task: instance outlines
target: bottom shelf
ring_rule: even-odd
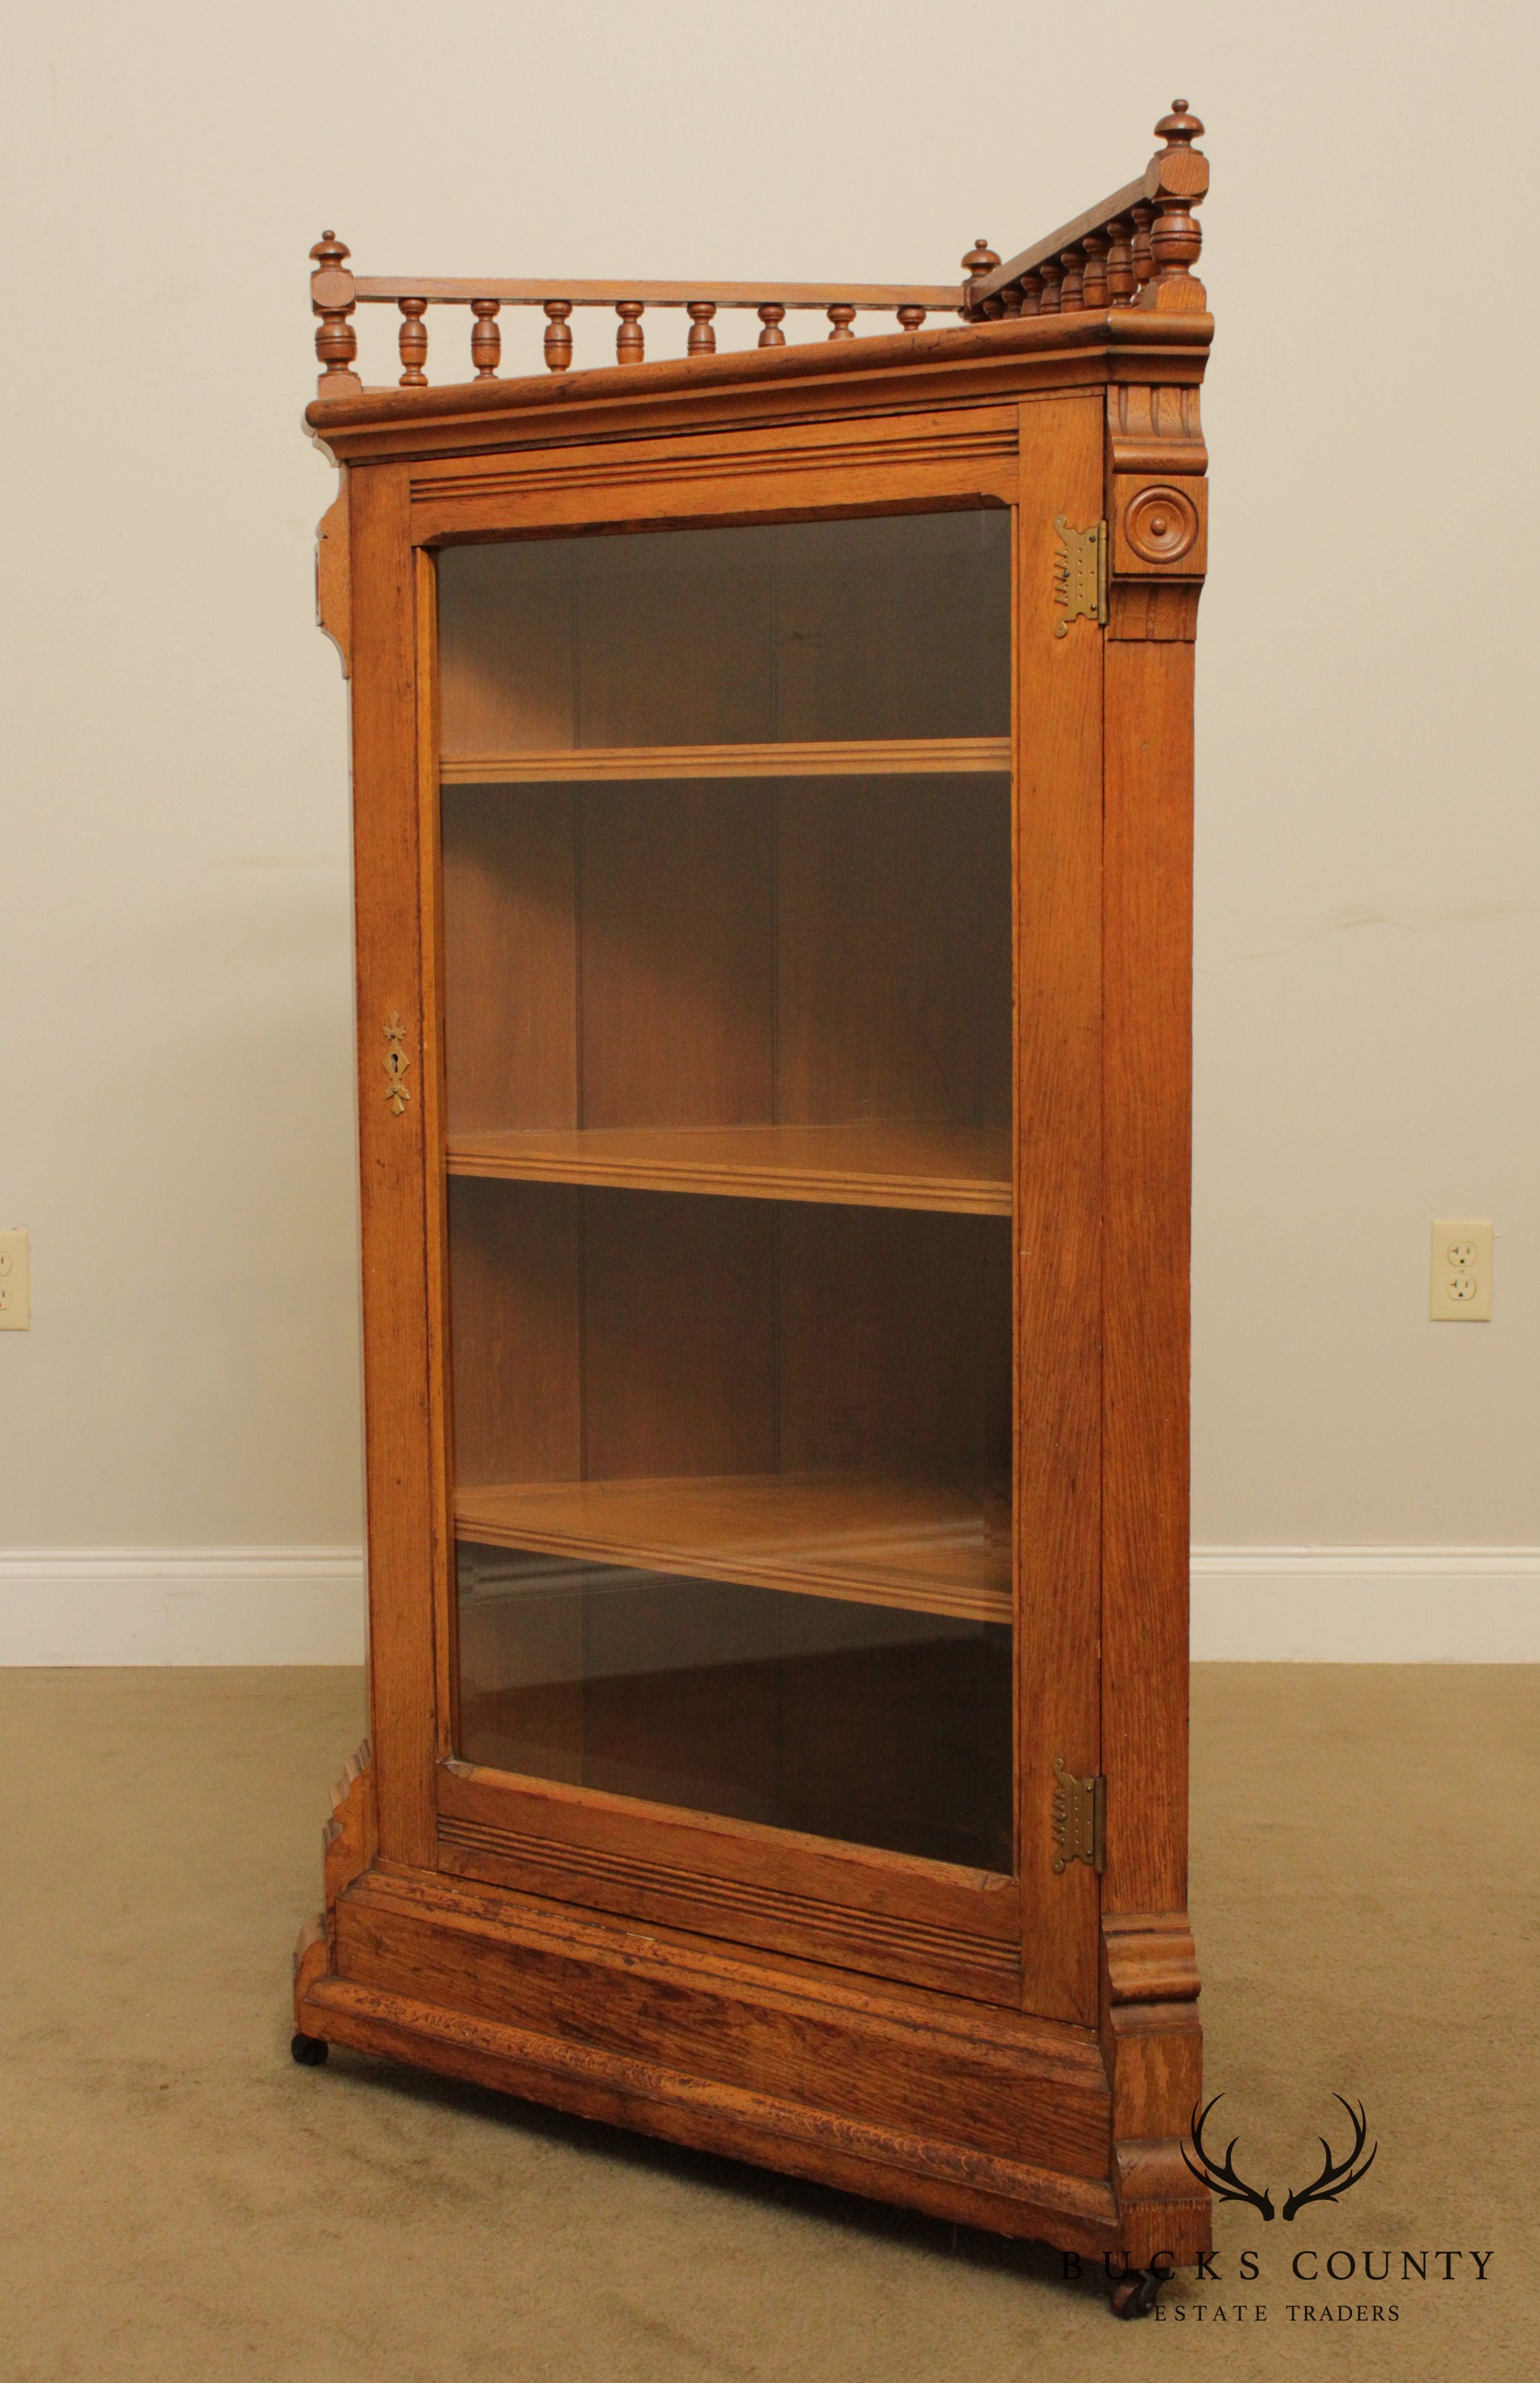
[[[1004,1486],[829,1474],[483,1485],[458,1490],[454,1511],[458,1535],[488,1545],[628,1564],[807,1594],[992,1623],[1010,1622],[1012,1606],[1009,1500]]]

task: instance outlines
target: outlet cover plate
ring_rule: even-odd
[[[28,1232],[26,1228],[0,1229],[0,1329],[30,1329],[30,1263]]]
[[[1436,1219],[1432,1226],[1428,1315],[1435,1321],[1489,1321],[1492,1314],[1493,1232],[1492,1219]]]

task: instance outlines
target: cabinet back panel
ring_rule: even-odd
[[[1010,833],[1008,783],[1002,778],[842,778],[747,783],[729,781],[446,788],[443,798],[445,1037],[449,1130],[894,1122],[1001,1124],[1010,1119]]]
[[[761,784],[702,783],[588,786],[580,792],[582,1122],[592,1127],[728,1125],[770,1121],[774,1101],[774,795]]]
[[[785,1204],[781,1212],[780,1395],[782,1466],[787,1473],[837,1471],[1008,1478],[1010,1422],[1010,1228],[1008,1219]]]
[[[782,781],[779,795],[778,942],[778,1117],[786,1123],[923,1119],[974,1124],[1008,1122],[1011,1111],[1010,811],[1008,780],[887,779]]]
[[[444,789],[441,820],[445,1070],[448,1130],[575,1126],[578,1121],[576,797],[571,789],[468,786]]]
[[[570,749],[584,747],[744,743],[762,740],[1005,735],[1010,725],[1009,513],[992,509],[782,525],[520,540],[445,549],[438,562],[442,740],[445,755]]]
[[[775,1209],[771,1203],[590,1189],[565,1195],[582,1205],[585,1258],[583,1308],[585,1478],[605,1479],[765,1473],[775,1470]]]
[[[1010,722],[1010,515],[1002,510],[802,524],[776,532],[776,736],[812,740],[1009,734]]]
[[[577,742],[575,707],[576,575],[574,565],[577,540],[561,539],[451,549],[440,555],[437,574],[441,739],[445,753],[569,749]]]
[[[473,1179],[452,1179],[449,1187],[450,1268],[450,1345],[453,1401],[454,1467],[460,1481],[576,1480],[582,1476],[582,1409],[580,1334],[582,1209],[571,1192],[556,1186],[521,1185],[511,1198],[508,1186]]]
[[[450,1288],[456,1479],[462,1484],[842,1472],[1004,1481],[1009,1472],[1010,1223],[1003,1218],[455,1179],[450,1181]]]

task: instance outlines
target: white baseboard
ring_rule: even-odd
[[[364,1659],[363,1557],[358,1547],[277,1547],[171,1550],[92,1548],[0,1550],[0,1666],[79,1666],[358,1664]]]
[[[0,1666],[350,1664],[363,1661],[364,1624],[362,1552],[354,1547],[226,1548],[166,1550],[92,1548],[0,1551]],[[1209,1547],[1193,1549],[1191,1649],[1194,1660],[1341,1662],[1540,1662],[1540,1548],[1388,1547]]]
[[[1274,1661],[1324,1662],[1540,1662],[1540,1548],[1423,1545],[1335,1547],[1194,1547],[1191,1558],[1191,1654],[1194,1661]]]

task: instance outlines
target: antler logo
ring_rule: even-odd
[[[1346,2161],[1335,2163],[1331,2148],[1324,2137],[1319,2138],[1324,2157],[1320,2178],[1301,2191],[1290,2191],[1283,2211],[1284,2219],[1290,2220],[1307,2204],[1316,2202],[1332,2202],[1366,2174],[1377,2153],[1377,2142],[1361,2167],[1356,2166],[1362,2152],[1367,2131],[1366,2121],[1361,2103],[1357,2111],[1339,2094],[1334,2096],[1347,2112],[1354,2129],[1355,2143]]]
[[[1185,2143],[1180,2146],[1184,2162],[1199,2181],[1205,2182],[1219,2200],[1245,2203],[1258,2209],[1264,2219],[1271,2221],[1275,2214],[1269,2191],[1259,2192],[1244,2182],[1234,2170],[1233,2158],[1238,2137],[1231,2139],[1222,2165],[1216,2165],[1208,2155],[1201,2141],[1203,2126],[1222,2094],[1217,2094],[1200,2111],[1195,2105],[1191,2124],[1192,2146],[1201,2166],[1195,2165]]]
[[[1366,2175],[1377,2153],[1378,2142],[1360,2164],[1368,2132],[1362,2104],[1356,2108],[1338,2093],[1335,2097],[1348,2113],[1354,2130],[1353,2147],[1344,2161],[1337,2162],[1326,2138],[1319,2138],[1324,2157],[1321,2174],[1311,2185],[1288,2192],[1281,2216],[1291,2222],[1302,2208],[1314,2203],[1337,2202],[1339,2196]],[[1181,2146],[1183,2159],[1191,2173],[1220,2200],[1249,2203],[1269,2222],[1275,2215],[1270,2190],[1257,2191],[1238,2176],[1233,2163],[1238,2136],[1230,2140],[1222,2163],[1214,2163],[1204,2148],[1201,2132],[1221,2094],[1214,2096],[1201,2110],[1195,2105],[1191,2122],[1191,2142],[1196,2160],[1189,2156],[1187,2144]]]

